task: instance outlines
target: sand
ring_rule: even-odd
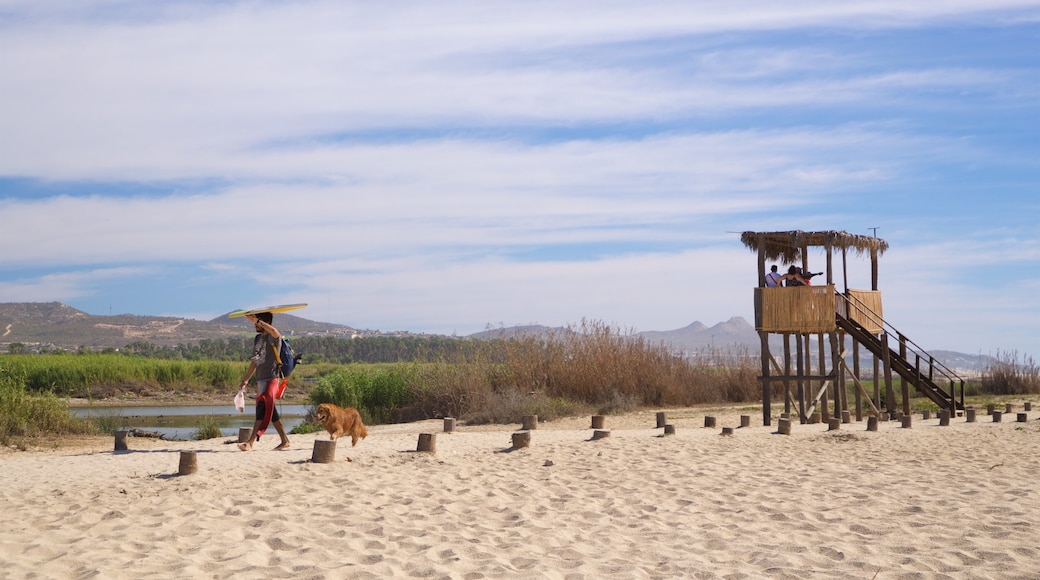
[[[112,439],[92,448],[0,453],[0,499],[6,523],[0,530],[0,578],[585,578],[1037,578],[1040,573],[1040,413],[1031,413],[1027,422],[954,419],[948,427],[917,416],[911,429],[890,421],[868,433],[865,420],[829,432],[826,425],[795,425],[791,435],[779,435],[753,410],[666,409],[676,435],[664,436],[652,411],[605,418],[611,436],[593,441],[589,417],[539,423],[529,448],[511,450],[511,434],[521,426],[458,426],[453,434],[443,433],[443,421],[369,427],[370,436],[355,448],[341,440],[333,463],[312,463],[314,441],[328,434],[292,435],[292,450],[274,451],[277,435],[265,435],[254,452],[243,453],[224,440],[170,442],[129,438],[129,452],[114,452]],[[198,473],[178,475],[181,451],[196,451]],[[436,453],[416,453],[418,433],[436,433]],[[741,413],[751,415],[752,425],[721,437],[721,426],[739,427]],[[704,414],[717,415],[719,429],[704,428]]]

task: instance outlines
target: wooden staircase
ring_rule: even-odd
[[[911,385],[941,408],[950,410],[952,416],[964,408],[964,379],[919,347],[874,313],[864,304],[849,294],[837,293],[838,304],[843,306],[836,314],[837,326],[850,337],[868,350],[904,381],[903,398],[904,413],[910,413],[907,383]],[[883,327],[881,332],[876,335],[855,320],[871,320]],[[897,349],[889,345],[891,336],[896,337]],[[956,397],[956,387],[960,387],[960,399]]]

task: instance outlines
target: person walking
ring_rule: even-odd
[[[254,424],[248,441],[237,445],[243,451],[249,451],[264,433],[269,425],[273,424],[281,439],[280,444],[274,449],[279,450],[289,449],[290,443],[274,401],[282,378],[279,374],[277,353],[280,345],[281,335],[273,325],[273,314],[268,311],[255,314],[249,314],[245,316],[253,323],[257,333],[254,339],[254,347],[249,367],[239,388],[244,392],[251,377],[255,375],[257,386],[256,411]]]

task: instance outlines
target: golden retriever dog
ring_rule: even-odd
[[[342,435],[350,434],[352,441],[352,447],[356,446],[359,439],[367,438],[368,433],[357,410],[351,407],[345,408],[329,403],[323,403],[317,406],[315,417],[323,425],[330,435],[331,440],[335,440]]]

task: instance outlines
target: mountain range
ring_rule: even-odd
[[[7,352],[12,343],[20,343],[34,350],[121,348],[133,342],[144,342],[167,346],[253,334],[253,327],[243,319],[230,319],[225,315],[206,321],[185,318],[135,315],[91,315],[59,302],[43,303],[0,303],[0,352]],[[757,358],[760,348],[759,335],[753,326],[742,317],[733,317],[710,327],[698,321],[674,330],[637,332],[633,334],[652,344],[665,344],[674,354],[690,357],[715,355]],[[361,330],[345,325],[313,321],[289,314],[278,314],[277,327],[290,336],[329,336],[347,338],[375,336],[422,336],[408,331],[385,332],[376,330]],[[988,368],[995,359],[984,355],[973,355],[948,351],[933,351],[931,354],[953,369],[975,372]],[[466,336],[475,339],[506,338],[522,334],[565,333],[574,331],[568,328],[529,325],[489,329]],[[770,345],[771,352],[782,352],[782,344],[778,336],[772,335]]]

